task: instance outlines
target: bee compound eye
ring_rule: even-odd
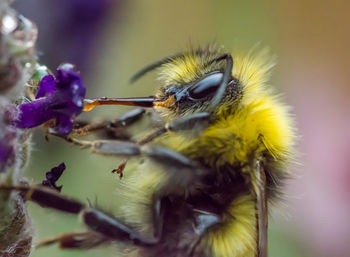
[[[219,87],[222,81],[223,75],[224,74],[220,72],[216,72],[210,74],[204,78],[192,85],[188,92],[190,97],[194,99],[201,99],[210,95],[214,93]]]

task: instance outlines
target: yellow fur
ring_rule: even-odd
[[[211,256],[220,257],[230,257],[234,256],[255,257],[256,239],[256,229],[255,206],[254,199],[248,195],[247,195],[236,198],[229,207],[228,211],[224,217],[222,223],[211,229],[210,233],[207,233],[201,241],[201,247],[205,247],[212,246]]]
[[[188,83],[194,80],[198,77],[200,77],[202,72],[203,72],[202,63],[200,59],[196,56],[192,54],[188,55],[183,58],[179,59],[174,59],[174,61],[168,64],[166,64],[166,68],[164,71],[163,75],[164,79],[166,82],[182,80],[184,83]]]
[[[170,62],[165,64],[160,68],[159,73],[159,80],[165,85],[176,84],[180,86],[183,86],[202,77],[207,73],[211,71],[212,65],[207,65],[211,60],[218,56],[216,50],[212,49],[210,46],[204,56],[200,56],[193,50],[189,51],[185,56],[181,57],[175,58]]]
[[[242,164],[250,160],[247,156],[251,156],[254,152],[260,154],[265,150],[269,151],[271,155],[277,159],[283,159],[291,153],[294,135],[290,125],[291,120],[287,117],[287,109],[270,97],[266,97],[263,99],[254,101],[250,104],[232,113],[227,113],[221,116],[217,122],[206,130],[197,138],[187,138],[186,136],[179,134],[168,135],[164,144],[193,158],[203,157],[206,164],[213,166],[220,167],[226,163],[233,164],[239,163]]]

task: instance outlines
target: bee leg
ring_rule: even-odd
[[[179,189],[180,187],[185,188],[192,185],[196,181],[206,176],[209,172],[209,170],[196,161],[188,158],[181,154],[171,149],[162,146],[149,144],[147,145],[141,146],[135,143],[112,140],[101,140],[99,141],[89,142],[87,146],[92,148],[94,152],[105,155],[131,158],[132,157],[144,156],[149,157],[152,161],[165,166],[168,178],[172,183],[166,188],[161,189],[169,192]],[[163,195],[164,192],[161,192],[157,195]],[[176,188],[171,188],[172,186]]]
[[[169,131],[175,131],[192,130],[196,125],[205,126],[205,127],[209,125],[209,121],[211,117],[211,114],[206,112],[199,112],[201,113],[197,113],[186,116],[182,118],[177,119],[167,124],[167,127]]]
[[[92,230],[101,234],[111,240],[115,240],[121,242],[133,243],[134,245],[145,246],[151,246],[157,244],[161,238],[146,238],[141,235],[135,230],[119,221],[118,219],[97,209],[91,208],[86,208],[82,213],[82,217],[84,224]]]
[[[186,116],[175,120],[169,123],[166,123],[163,127],[156,129],[152,131],[141,140],[138,143],[141,145],[151,142],[154,139],[158,137],[168,131],[176,132],[181,131],[188,130],[192,130],[197,127],[199,128],[203,127],[207,127],[209,124],[210,117],[210,113],[204,112],[200,113],[197,113]]]
[[[164,207],[166,199],[155,198],[154,201],[152,213],[153,213],[154,229],[154,238],[148,238],[141,236],[138,232],[119,221],[118,219],[97,209],[92,208],[88,208],[82,211],[82,217],[85,224],[92,230],[99,233],[108,238],[112,240],[127,242],[131,242],[136,245],[143,246],[151,246],[159,243],[161,239],[163,226],[164,214]]]
[[[178,119],[166,124],[162,127],[156,129],[152,131],[142,139],[136,143],[142,145],[146,144],[168,131],[172,131],[174,132],[186,130],[190,129],[197,128],[207,127],[209,123],[210,118],[210,114],[205,112],[199,113],[194,114]],[[114,173],[118,173],[122,179],[123,174],[122,172],[124,169],[128,159],[124,159],[122,163],[117,168],[112,171]]]
[[[71,135],[82,137],[85,136],[102,131],[104,130],[108,132],[108,131],[117,129],[121,129],[125,128],[141,119],[145,113],[145,109],[141,108],[137,108],[126,113],[114,121],[107,121],[91,123],[89,123],[79,122],[74,125],[76,126],[71,133]]]
[[[50,244],[58,243],[60,248],[69,249],[90,249],[98,246],[109,241],[110,241],[110,239],[106,237],[105,237],[99,233],[91,232],[93,231],[87,231],[89,232],[76,233],[72,233],[64,234],[51,238],[41,241],[35,246],[37,248],[52,245]]]
[[[267,207],[266,184],[266,177],[265,172],[262,161],[257,161],[256,166],[256,171],[255,178],[256,180],[254,188],[255,188],[256,199],[257,219],[258,236],[257,245],[257,257],[267,257],[267,238],[268,216]]]
[[[134,149],[137,145],[141,146],[151,141],[157,137],[168,131],[172,131],[174,132],[188,130],[193,130],[193,127],[198,125],[201,126],[207,126],[209,122],[210,118],[210,114],[204,112],[190,115],[173,121],[169,123],[165,124],[165,126],[152,132],[147,136],[136,144],[129,142],[113,140],[105,140],[87,141],[76,139],[72,137],[68,137],[62,136],[55,134],[51,134],[53,135],[61,137],[67,141],[85,148],[91,147],[98,152],[105,154],[120,155],[124,154],[117,149],[125,147],[128,149],[130,147]],[[123,126],[130,125],[138,119],[144,109],[136,109],[134,114],[138,114],[134,117],[131,112],[126,114],[118,120],[115,124],[124,124]],[[87,135],[95,129],[85,131],[83,126],[79,132],[73,130],[72,135]],[[114,154],[113,149],[117,150]],[[135,153],[130,155],[139,155]],[[108,150],[105,153],[104,149]]]
[[[141,119],[145,113],[145,109],[139,108],[126,113],[116,120],[112,122],[99,122],[88,124],[90,123],[82,122],[75,123],[76,127],[71,133],[71,135],[81,137],[85,136],[101,131],[105,130],[107,133],[112,131],[118,129],[118,130],[126,128]],[[174,132],[192,129],[196,126],[207,127],[210,119],[210,114],[204,112],[202,113],[197,113],[178,119],[166,124],[162,127],[156,129],[152,131],[141,140],[138,143],[142,145],[149,142],[168,131],[172,131]]]
[[[52,208],[60,211],[69,213],[74,214],[78,214],[86,207],[81,203],[61,195],[60,193],[53,189],[44,186],[38,185],[33,186],[23,185],[16,186],[0,185],[0,190],[16,191],[20,192],[24,199],[32,201],[46,208]]]
[[[145,156],[158,163],[158,164],[165,165],[169,175],[170,175],[169,179],[173,179],[178,182],[173,185],[188,185],[192,183],[192,179],[197,180],[198,178],[202,178],[209,173],[209,170],[202,166],[199,162],[192,160],[177,152],[169,148],[157,145],[153,145],[149,144],[145,145],[140,145],[136,143],[113,140],[107,140],[85,141],[68,137],[64,137],[65,140],[69,142],[80,146],[83,148],[91,148],[95,153],[112,156],[129,158],[134,157]]]
[[[194,167],[198,163],[191,160],[175,151],[165,147],[155,145],[151,145],[141,146],[135,143],[115,140],[103,140],[87,141],[79,140],[72,138],[63,138],[71,143],[81,146],[83,148],[91,148],[95,152],[99,154],[106,155],[121,157],[137,157],[143,155],[145,155],[159,162],[169,163],[187,167]]]
[[[175,169],[182,168],[187,168],[196,170],[200,170],[201,165],[197,162],[188,158],[181,154],[169,148],[161,146],[155,145],[147,145],[141,148],[143,154],[144,154],[149,157],[153,160],[160,164],[163,164],[167,166],[173,166],[177,168]],[[204,172],[204,167],[203,170]]]
[[[81,214],[83,222],[91,231],[99,233],[101,236],[105,237],[105,240],[114,240],[118,241],[131,242],[136,245],[145,246],[150,246],[158,243],[160,239],[160,236],[152,238],[146,238],[142,236],[136,231],[130,227],[124,224],[114,217],[100,210],[90,207],[86,208],[85,205],[77,201],[64,196],[53,190],[42,186],[13,186],[1,185],[0,190],[18,191],[23,194],[25,199],[35,202],[42,206],[77,215]],[[64,247],[69,248],[82,248],[83,243],[89,241],[89,234],[85,233],[81,233],[77,234],[70,234],[62,235],[52,239],[46,240],[39,245],[47,245],[58,242]],[[162,209],[161,202],[156,201],[154,211],[154,220],[162,220]],[[157,224],[155,231],[155,235],[160,235],[162,227]],[[95,244],[103,243],[99,241]]]
[[[165,198],[154,197],[153,202],[153,207],[152,211],[154,230],[154,238],[160,241],[162,234],[164,218],[164,212],[167,199]]]
[[[148,157],[160,164],[163,164],[167,166],[172,166],[176,168],[187,168],[199,171],[206,172],[205,168],[201,167],[197,161],[192,160],[177,152],[169,148],[161,146],[155,145],[149,145],[141,146],[135,143],[127,142],[112,140],[97,140],[89,143],[94,152],[102,154],[115,156],[134,157],[141,156],[143,155]]]

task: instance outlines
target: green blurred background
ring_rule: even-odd
[[[284,96],[287,103],[293,107],[301,137],[299,144],[300,164],[292,168],[298,177],[286,187],[288,198],[275,213],[270,225],[269,242],[269,257],[325,256],[350,257],[350,161],[349,78],[350,19],[348,13],[350,6],[349,1],[285,1],[192,1],[136,0],[126,1],[92,0],[18,0],[15,5],[19,11],[36,22],[39,28],[38,52],[41,62],[49,65],[53,70],[60,62],[69,61],[78,64],[88,89],[88,97],[108,96],[112,97],[145,96],[152,95],[157,84],[154,73],[131,86],[127,83],[131,75],[147,64],[182,50],[190,44],[199,45],[215,42],[227,49],[249,49],[258,43],[269,47],[279,58],[271,81]],[[85,202],[87,198],[97,202],[100,207],[116,213],[121,204],[115,191],[120,179],[109,172],[120,163],[119,159],[97,156],[86,150],[81,150],[54,138],[45,141],[43,132],[38,130],[34,133],[32,157],[25,175],[36,184],[43,179],[46,171],[64,161],[68,167],[60,182],[64,185],[63,193]],[[65,232],[83,231],[84,227],[78,217],[54,212],[29,203],[29,208],[37,234],[37,241]],[[116,248],[112,246],[86,251],[61,251],[55,245],[33,251],[31,257],[112,256]],[[99,119],[114,119],[129,108],[106,107],[84,114],[82,118]]]

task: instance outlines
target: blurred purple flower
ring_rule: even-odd
[[[14,122],[16,127],[21,128],[32,128],[40,125],[52,119],[56,119],[56,126],[53,132],[62,135],[70,133],[72,129],[74,120],[83,110],[83,101],[85,96],[86,90],[83,84],[79,73],[74,70],[74,66],[70,64],[62,64],[57,70],[55,79],[52,75],[48,75],[43,78],[39,84],[39,87],[36,98],[45,97],[41,99],[23,104],[18,107],[19,113]]]
[[[44,63],[49,67],[56,67],[59,62],[64,59],[69,59],[78,66],[82,74],[88,73],[95,65],[95,59],[90,57],[99,54],[101,42],[104,36],[106,24],[110,18],[118,16],[122,9],[124,2],[119,0],[52,0],[48,1],[44,0],[39,0],[35,1],[15,1],[14,4],[20,12],[36,21],[40,29],[40,36],[38,39],[38,47],[44,53],[51,53],[45,54],[40,58],[42,63]],[[113,32],[117,29],[118,20],[113,22]]]
[[[57,186],[56,183],[63,173],[66,167],[64,163],[61,163],[59,166],[55,167],[54,167],[49,171],[46,174],[46,180],[44,180],[42,181],[42,185],[52,188],[60,192],[62,188],[62,184],[61,186]]]

